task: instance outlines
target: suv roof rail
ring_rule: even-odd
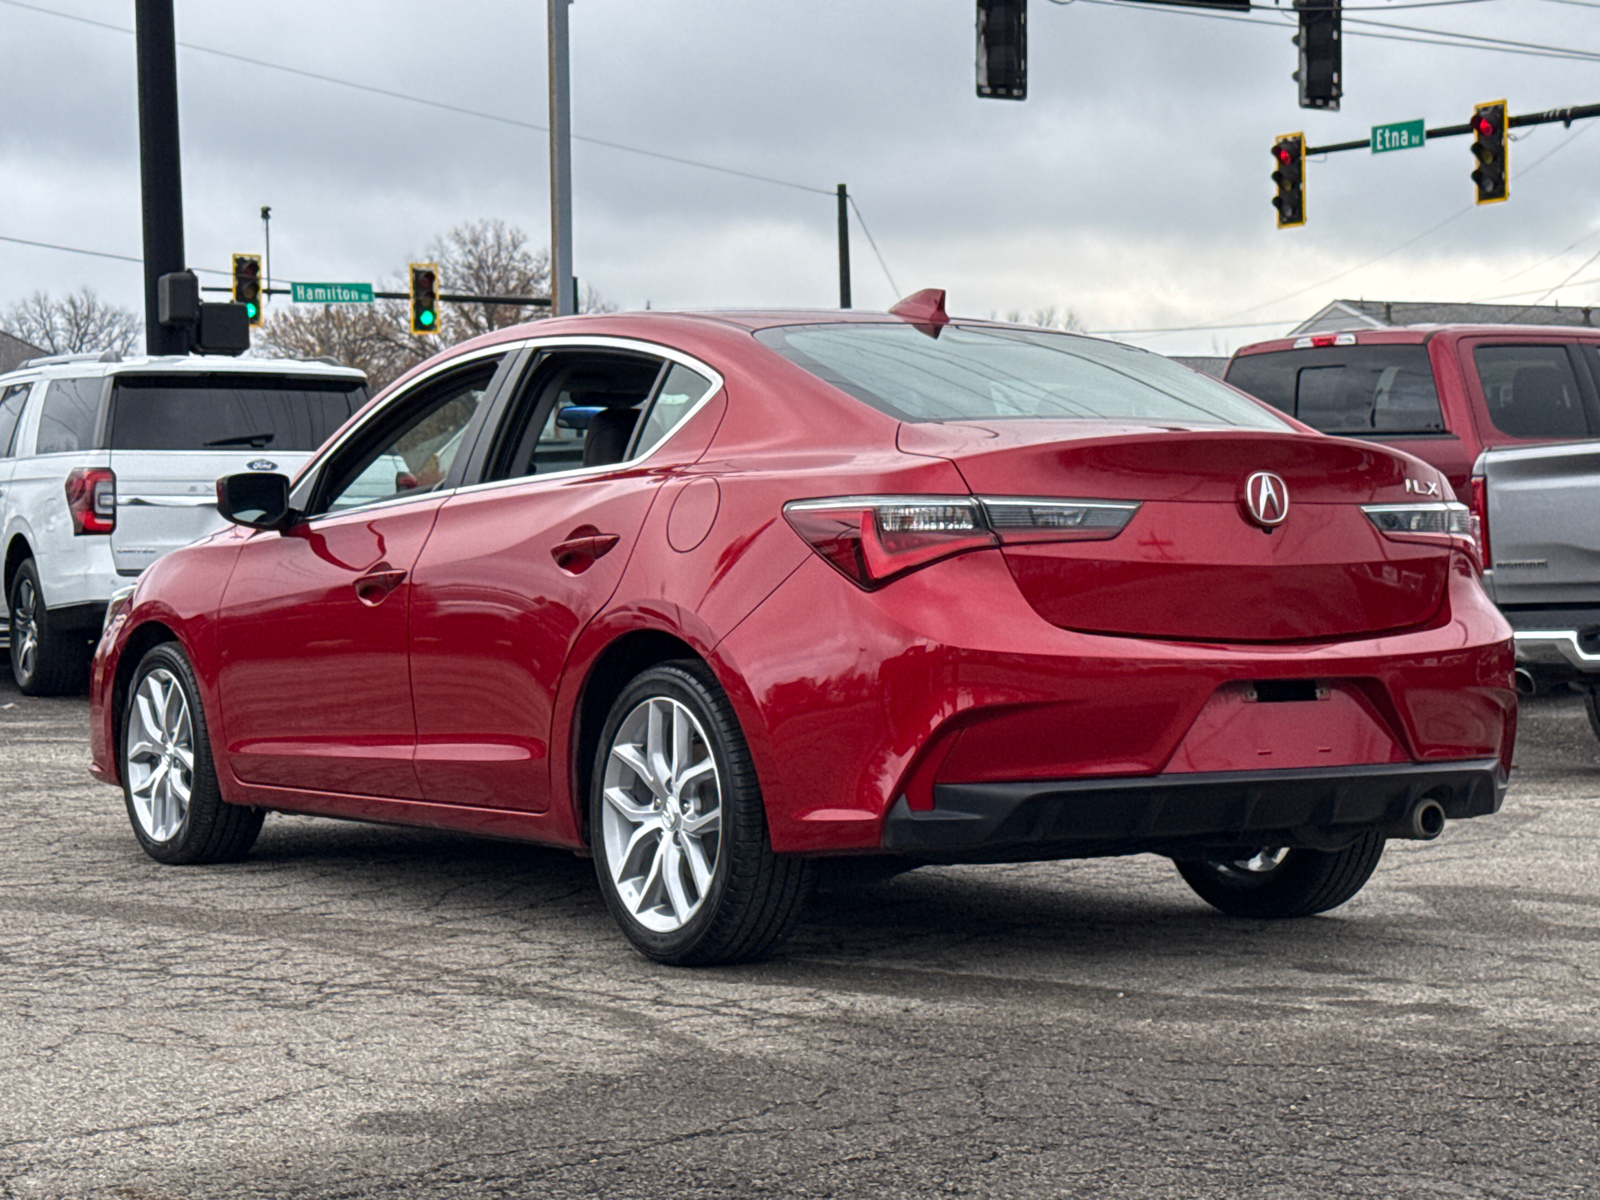
[[[349,365],[330,355],[320,355],[304,359],[300,361],[315,362],[337,367],[345,367]]]
[[[21,363],[20,367],[35,367],[82,362],[106,361],[102,355],[95,353],[67,353],[48,355],[29,359]]]
[[[122,354],[118,351],[114,349],[108,349],[97,357],[96,362],[103,363],[118,363],[122,361]]]

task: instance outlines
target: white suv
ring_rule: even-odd
[[[161,555],[222,527],[215,506],[215,479],[250,468],[292,475],[317,447],[368,399],[365,376],[357,370],[317,362],[203,357],[119,358],[111,355],[38,358],[0,378],[0,612],[8,618],[11,668],[19,688],[30,696],[80,690],[109,597]]]

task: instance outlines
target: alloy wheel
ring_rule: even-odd
[[[131,808],[144,834],[155,842],[167,842],[179,834],[187,816],[194,783],[195,760],[193,726],[188,699],[177,677],[162,666],[145,674],[134,695],[126,730],[125,759]]]
[[[18,581],[12,609],[12,625],[11,636],[17,676],[25,680],[34,673],[38,652],[38,632],[37,617],[38,593],[31,579],[25,575]]]
[[[710,741],[695,714],[677,699],[653,695],[632,709],[618,727],[607,756],[602,793],[602,831],[609,870],[618,895],[635,921],[655,933],[678,931],[699,911],[712,888],[722,841],[722,787]]]

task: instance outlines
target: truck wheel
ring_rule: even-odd
[[[1592,730],[1597,738],[1600,738],[1600,689],[1590,687],[1585,693],[1584,707]]]
[[[35,561],[29,557],[19,565],[8,598],[10,659],[13,677],[20,691],[29,696],[59,695],[85,690],[91,647],[82,632],[57,630],[53,628],[40,586]]]
[[[250,850],[262,826],[264,814],[261,809],[227,804],[221,797],[211,753],[206,722],[193,672],[181,648],[170,642],[154,646],[139,662],[131,682],[121,728],[121,769],[126,805],[136,838],[150,857],[167,864],[212,863],[240,859]]]
[[[1229,857],[1177,861],[1176,865],[1183,878],[1203,900],[1230,916],[1276,919],[1309,916],[1336,908],[1358,893],[1375,870],[1385,845],[1385,836],[1371,831],[1343,850],[1331,852],[1277,847],[1243,850]]]
[[[590,831],[597,875],[606,903],[628,939],[646,956],[666,964],[703,965],[751,960],[766,953],[792,931],[812,887],[814,872],[810,861],[775,855],[770,846],[763,801],[746,744],[731,705],[710,671],[697,661],[679,661],[648,669],[632,681],[617,699],[603,729],[593,775]]]

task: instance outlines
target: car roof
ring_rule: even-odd
[[[1319,331],[1245,345],[1234,352],[1234,357],[1289,350],[1320,348],[1328,346],[1422,344],[1441,334],[1452,336],[1485,336],[1510,339],[1531,338],[1545,339],[1554,336],[1565,338],[1600,339],[1600,327],[1518,325],[1433,324],[1372,329]]]
[[[24,373],[45,378],[97,378],[113,375],[151,373],[201,373],[276,374],[326,378],[346,378],[356,381],[366,380],[360,369],[318,361],[272,358],[244,358],[201,356],[131,356],[117,358],[63,355],[29,360],[2,378]]]

